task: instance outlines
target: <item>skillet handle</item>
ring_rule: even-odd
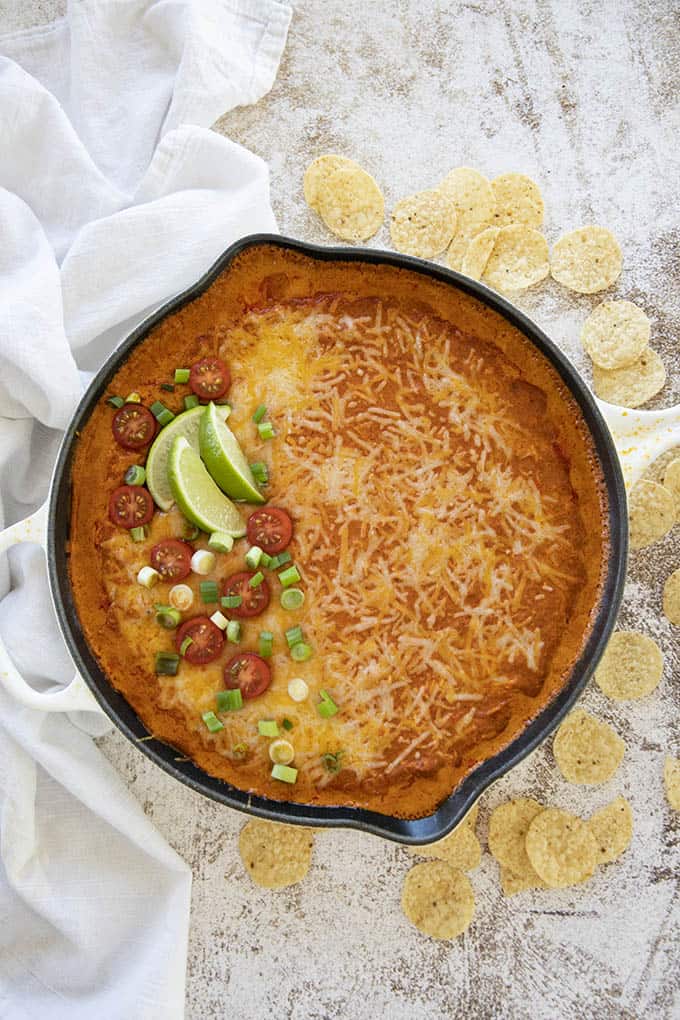
[[[626,487],[629,491],[642,476],[647,467],[661,455],[676,446],[680,446],[680,405],[658,411],[650,411],[624,408],[596,399],[598,406],[606,421],[615,443],[623,471]]]
[[[14,665],[0,635],[0,682],[15,700],[27,707],[44,711],[86,711],[101,714],[102,711],[81,677],[77,673],[68,685],[51,693],[37,691],[26,682]],[[0,532],[0,554],[17,544],[25,542],[39,544],[46,551],[48,504],[46,503],[32,515]]]

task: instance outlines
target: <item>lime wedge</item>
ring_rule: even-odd
[[[178,436],[173,440],[168,461],[168,477],[172,494],[179,508],[188,520],[204,531],[211,533],[218,531],[226,532],[236,538],[245,535],[246,530],[244,522],[237,508],[219,489],[207,471],[199,455],[184,436]]]
[[[146,465],[147,486],[156,504],[161,510],[168,511],[175,502],[168,478],[168,460],[172,443],[177,436],[183,436],[197,453],[199,452],[199,428],[201,417],[205,409],[203,406],[197,406],[176,416],[173,420],[159,432],[148,453]],[[219,410],[226,418],[230,412],[229,405],[220,405]]]
[[[213,478],[224,492],[233,499],[247,501],[253,503],[264,503],[265,499],[258,488],[247,460],[243,453],[235,436],[220,417],[216,406],[211,402],[204,411],[200,421],[199,432],[200,455]]]

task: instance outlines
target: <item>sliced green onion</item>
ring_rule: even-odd
[[[296,768],[281,764],[275,764],[271,771],[272,778],[291,784],[295,784],[297,779],[298,771]]]
[[[233,537],[225,532],[215,532],[210,535],[208,542],[208,547],[214,551],[225,553],[229,552],[232,550],[234,543]]]
[[[268,554],[263,551],[260,560],[260,566],[267,568],[268,570],[271,566],[272,557]]]
[[[212,622],[223,631],[227,629],[229,621],[218,609],[210,617],[211,622]]]
[[[211,733],[218,732],[224,728],[223,723],[218,718],[213,711],[209,711],[202,714],[202,718],[206,726]]]
[[[146,470],[140,465],[135,464],[130,466],[127,470],[124,476],[124,481],[126,485],[139,486],[143,485],[146,479]]]
[[[263,550],[259,546],[255,545],[256,546],[251,546],[246,554],[245,559],[246,564],[250,569],[255,570],[259,565],[263,554]]]
[[[265,405],[261,404],[256,409],[252,417],[253,422],[259,424],[263,420],[267,413],[267,409]]]
[[[111,396],[107,398],[106,402],[108,405],[117,409],[121,408],[125,402],[121,397],[117,396]]]
[[[179,667],[180,657],[178,654],[165,651],[158,651],[155,657],[155,673],[161,675],[176,675]]]
[[[164,391],[173,393],[175,392],[175,388],[173,384],[166,383],[162,383],[160,387]]]
[[[183,401],[185,410],[189,410],[199,405],[199,398],[194,393],[189,395],[185,396]]]
[[[338,707],[328,693],[328,692],[322,689],[320,692],[321,702],[317,706],[318,714],[323,718],[329,718],[335,715],[339,711]]]
[[[170,590],[168,596],[170,605],[181,611],[188,611],[193,604],[194,598],[194,594],[190,586],[183,584],[176,584]]]
[[[190,542],[196,540],[200,534],[200,529],[186,519],[184,522],[183,537]]]
[[[288,718],[284,717],[282,721],[282,726],[285,730],[290,731],[294,727],[294,723]]]
[[[262,631],[259,636],[258,647],[259,655],[263,658],[270,658],[272,655],[274,634],[269,631]]]
[[[301,576],[296,566],[292,565],[281,572],[278,576],[281,583],[284,588],[290,587],[301,580]]]
[[[193,644],[193,639],[187,635],[181,643],[180,648],[180,656],[184,657],[188,648]]]
[[[141,403],[142,401],[141,395],[135,391],[127,395],[124,403]]]
[[[245,758],[249,751],[248,745],[244,742],[238,742],[232,749],[232,753],[235,757],[240,758]]]
[[[167,629],[173,629],[177,627],[181,620],[181,613],[170,605],[155,604],[156,616],[156,620],[159,624]]]
[[[284,609],[293,611],[301,608],[304,603],[305,597],[304,592],[298,588],[287,588],[281,593],[280,598],[281,605]]]
[[[200,575],[206,575],[212,571],[215,565],[216,559],[214,553],[205,549],[199,549],[194,552],[191,558],[191,570]]]
[[[343,756],[344,752],[340,750],[334,753],[328,752],[321,755],[321,761],[327,771],[332,774],[338,773],[342,767],[341,760]]]
[[[243,705],[243,699],[241,690],[237,688],[217,692],[216,696],[217,708],[219,712],[234,711],[241,709]]]
[[[308,644],[301,642],[296,644],[290,649],[290,653],[293,660],[299,662],[307,661],[313,654],[313,649]]]
[[[231,609],[240,607],[242,603],[242,596],[238,595],[230,595],[228,596],[221,596],[220,602],[223,608]]]
[[[260,586],[264,580],[264,576],[262,572],[258,571],[249,581],[249,587],[255,588]]]
[[[148,531],[147,526],[143,525],[130,529],[130,536],[135,543],[144,541],[148,535]]]
[[[253,476],[258,484],[263,485],[267,484],[269,477],[268,469],[265,462],[259,461],[261,462],[255,462],[249,466],[253,475]]]
[[[235,620],[230,620],[226,630],[226,636],[228,641],[232,643],[239,643],[241,636],[241,625],[239,621]]]
[[[150,566],[143,566],[137,574],[137,582],[147,588],[150,588],[154,586],[160,578],[160,573]]]
[[[286,739],[280,738],[273,741],[269,746],[268,752],[271,761],[275,763],[286,765],[290,764],[294,760],[295,752],[293,745]]]
[[[218,602],[218,586],[215,580],[200,582],[199,588],[202,602],[209,604]]]
[[[308,685],[304,679],[298,677],[290,680],[287,687],[288,693],[292,700],[296,702],[301,702],[307,699],[309,693],[309,689]]]
[[[170,421],[174,420],[175,415],[160,401],[155,401],[150,407],[150,409],[157,421],[162,426],[167,425]]]
[[[301,626],[297,625],[297,626],[290,628],[285,631],[285,635],[288,645],[291,649],[296,645],[303,641],[304,635]]]
[[[185,384],[189,382],[190,374],[190,369],[182,368],[176,368],[174,374],[174,380],[175,384]]]
[[[291,554],[287,551],[283,551],[285,552],[280,553],[272,558],[271,569],[276,569],[286,563],[291,561]]]
[[[261,736],[270,737],[277,737],[279,733],[278,723],[274,720],[258,720],[258,731]]]
[[[264,422],[260,422],[257,426],[258,431],[261,439],[266,440],[274,438],[276,434],[275,430],[271,422],[268,421]]]

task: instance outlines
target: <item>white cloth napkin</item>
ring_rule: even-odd
[[[0,38],[0,415],[0,526],[30,514],[45,498],[59,438],[82,393],[81,370],[93,370],[146,310],[193,282],[233,240],[246,233],[277,229],[269,203],[267,168],[260,159],[206,128],[234,105],[256,102],[273,84],[286,37],[291,10],[275,0],[72,0],[67,17],[45,27]],[[105,720],[93,713],[79,715],[80,729],[59,712],[44,713],[18,704],[0,687],[0,1018],[171,1020],[183,1016],[190,882],[189,869],[158,834],[85,731],[102,733]],[[70,681],[74,669],[52,616],[42,549],[24,544],[0,560],[0,632],[24,679],[45,692]]]

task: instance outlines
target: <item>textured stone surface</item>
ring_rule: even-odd
[[[680,527],[661,542],[632,556],[621,624],[642,629],[658,640],[667,658],[664,679],[656,692],[644,701],[613,704],[591,684],[581,704],[613,725],[628,742],[625,760],[612,782],[588,790],[561,779],[548,743],[484,796],[478,830],[484,843],[489,810],[511,795],[530,795],[587,816],[622,792],[631,802],[636,822],[632,844],[623,857],[577,889],[525,892],[505,902],[500,894],[497,867],[487,852],[472,878],[478,909],[469,931],[455,943],[435,943],[412,929],[399,910],[402,879],[413,861],[404,850],[371,837],[340,831],[319,834],[311,873],[301,886],[271,894],[252,885],[239,863],[236,835],[244,819],[174,784],[116,733],[100,743],[162,832],[195,869],[187,1006],[188,1020],[248,1020],[273,1015],[290,1020],[333,1018],[401,1020],[520,1018],[559,1020],[579,1014],[592,1019],[678,1016],[678,819],[665,804],[662,775],[665,751],[678,755],[678,634],[660,614],[663,579],[680,561]],[[592,221],[613,229],[624,251],[624,272],[610,296],[641,303],[652,319],[652,344],[666,360],[670,380],[651,406],[667,406],[680,400],[677,339],[680,326],[680,227],[678,218],[680,25],[673,1],[484,0],[455,3],[433,0],[300,0],[296,6],[287,50],[275,89],[257,107],[238,110],[219,121],[218,129],[263,156],[271,165],[272,198],[282,232],[314,241],[333,242],[302,198],[302,170],[312,158],[327,150],[353,157],[374,174],[385,190],[388,209],[402,196],[432,185],[454,165],[468,164],[492,175],[511,170],[527,172],[540,182],[546,203],[546,234],[551,244],[565,231]],[[578,341],[580,326],[599,298],[573,296],[549,280],[518,301],[590,378]],[[52,16],[58,5],[32,0],[0,3],[0,30],[28,25]],[[372,243],[389,245],[386,227]]]

